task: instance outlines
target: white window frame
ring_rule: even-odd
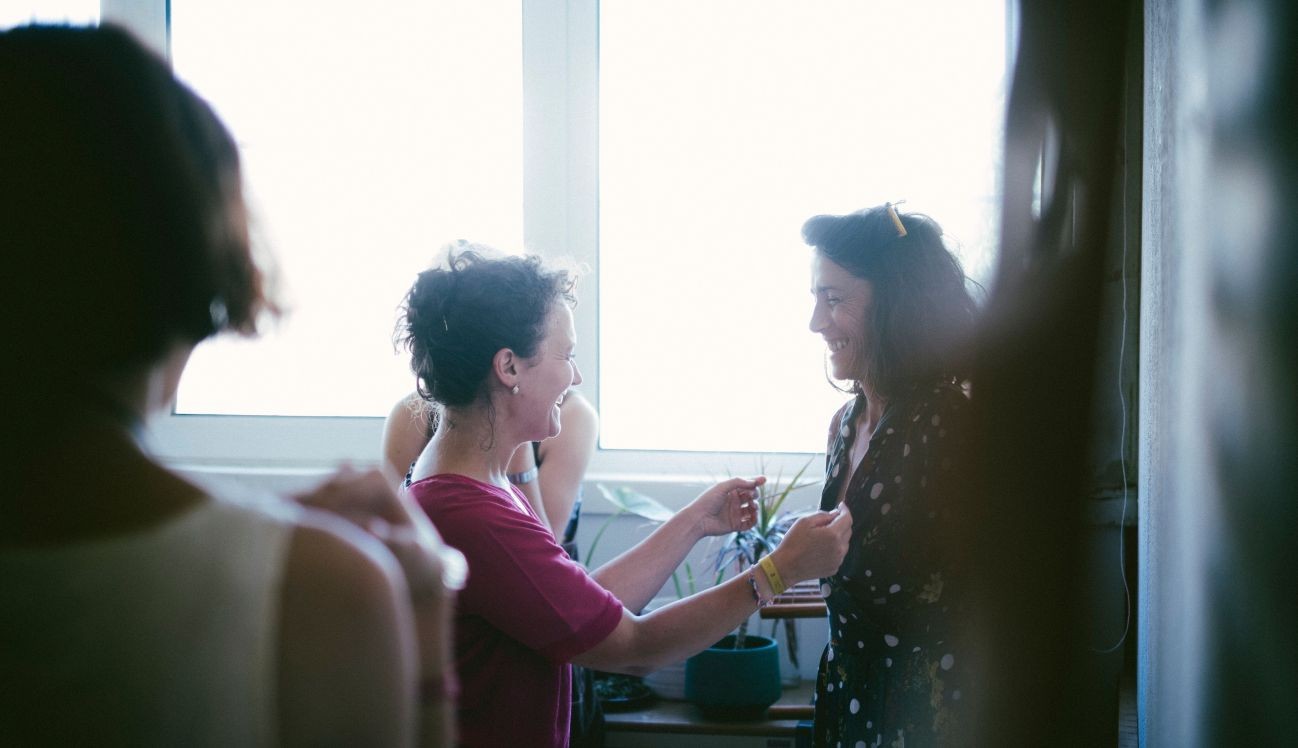
[[[599,0],[522,0],[524,175],[523,179],[524,243],[530,252],[574,257],[592,269],[579,288],[580,302],[574,316],[584,364],[582,392],[599,408],[598,261],[598,64]],[[273,489],[285,489],[328,472],[342,462],[362,467],[379,464],[382,418],[336,417],[167,415],[151,421],[149,440],[155,453],[169,464],[184,471],[217,473],[253,480]],[[705,484],[729,475],[752,474],[757,470],[760,456],[750,453],[598,450],[587,473],[587,507],[597,512],[609,510],[592,484],[628,485],[655,496],[674,509],[682,506]],[[101,19],[125,25],[157,50],[167,53],[169,0],[102,0]],[[760,458],[768,474],[790,476],[811,459],[808,476],[818,479],[823,461],[814,453],[769,453]]]

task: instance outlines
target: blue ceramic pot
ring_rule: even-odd
[[[775,641],[765,636],[747,635],[744,649],[734,649],[735,635],[730,635],[708,649],[688,659],[686,663],[685,686],[686,699],[696,704],[706,716],[718,719],[760,719],[769,706],[777,701],[781,694],[779,651]]]

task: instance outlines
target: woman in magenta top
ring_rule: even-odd
[[[506,479],[509,460],[519,444],[558,435],[562,394],[582,381],[573,356],[576,340],[571,309],[573,278],[565,271],[547,269],[537,257],[488,259],[479,247],[463,246],[450,250],[447,266],[423,271],[405,299],[402,341],[410,352],[420,395],[437,405],[442,425],[412,467],[410,494],[430,516],[447,542],[466,555],[470,575],[456,611],[455,658],[461,686],[458,717],[461,743],[470,746],[566,746],[568,742],[570,662],[605,671],[643,674],[703,650],[735,628],[772,592],[763,574],[744,575],[646,615],[637,615],[699,539],[750,527],[755,519],[752,501],[763,478],[729,480],[710,488],[636,546],[590,574],[569,559],[523,495]],[[831,574],[840,566],[851,530],[851,513],[838,508],[803,517],[771,556],[783,580],[790,584]]]

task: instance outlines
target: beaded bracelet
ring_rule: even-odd
[[[778,595],[785,591],[788,587],[783,581],[770,556],[765,556],[759,560],[759,564],[766,576],[771,586],[773,595]]]
[[[512,484],[519,485],[528,483],[536,479],[538,475],[538,468],[535,466],[521,473],[508,473],[507,478]]]

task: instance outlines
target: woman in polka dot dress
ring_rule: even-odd
[[[854,395],[831,419],[822,509],[846,501],[855,518],[851,547],[838,574],[822,581],[831,619],[831,636],[819,669],[815,708],[816,746],[954,745],[962,742],[960,702],[968,697],[962,650],[955,639],[963,584],[952,538],[956,509],[950,469],[964,440],[967,404],[955,355],[972,330],[976,309],[958,260],[944,247],[940,227],[926,215],[897,213],[890,204],[848,215],[812,217],[803,227],[804,240],[815,249],[812,270],[815,307],[809,328],[827,341],[831,378],[849,382]]]

